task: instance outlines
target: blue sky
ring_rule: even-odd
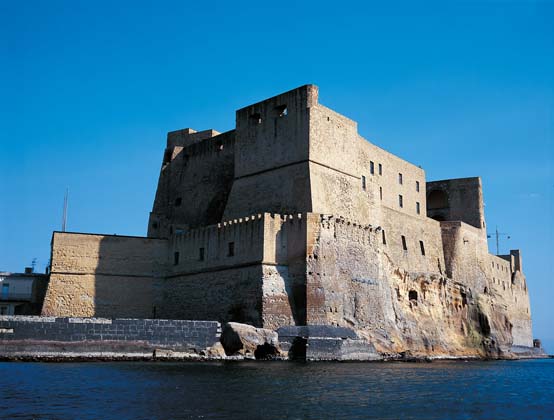
[[[520,247],[531,295],[534,332],[554,352],[554,262],[554,24],[554,1],[499,1],[482,2],[323,2],[169,2],[33,1],[0,3],[0,166],[0,270],[20,271],[36,257],[41,272],[48,262],[51,231],[60,228],[64,190],[70,189],[68,229],[75,231],[144,235],[154,195],[167,131],[187,127],[225,131],[233,128],[235,109],[303,84],[314,83],[320,87],[320,102],[359,122],[360,133],[376,144],[426,169],[429,180],[479,175],[483,179],[488,225],[511,235],[501,241],[501,252]]]

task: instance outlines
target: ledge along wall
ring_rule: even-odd
[[[199,352],[219,342],[221,328],[219,322],[209,321],[197,321],[134,319],[70,318],[20,316],[0,316],[0,357],[12,354],[22,355],[45,352],[63,353],[72,352],[80,353],[109,352],[129,354],[138,353],[152,354],[153,349],[161,348],[184,352]]]
[[[43,316],[68,316],[117,318],[122,317],[151,318],[157,316],[154,299],[156,286],[165,273],[165,264],[167,257],[167,240],[121,236],[54,232],[52,240],[51,270],[50,279],[42,311]]]

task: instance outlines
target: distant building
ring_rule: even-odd
[[[48,282],[48,275],[44,274],[34,273],[31,267],[26,267],[24,273],[18,273],[0,272],[0,315],[40,315]]]

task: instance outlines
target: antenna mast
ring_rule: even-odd
[[[498,228],[496,225],[495,233],[494,233],[496,241],[496,255],[500,255],[499,250],[499,240],[500,236],[506,236],[508,240],[510,238],[509,234],[504,233],[500,233],[498,230]],[[492,238],[492,234],[488,234],[487,237],[488,238]]]
[[[67,217],[68,197],[68,188],[66,188],[66,191],[64,197],[63,217],[62,218],[62,232],[66,232]]]

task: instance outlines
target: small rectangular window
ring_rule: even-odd
[[[174,252],[174,265],[178,265],[179,263],[179,252]]]
[[[374,163],[373,161],[370,161],[370,174],[373,175],[374,175],[375,172]]]
[[[420,190],[420,185],[419,181],[416,181],[416,192],[419,192]]]
[[[419,243],[420,245],[421,255],[425,256],[425,250],[423,241],[420,240]]]
[[[419,214],[420,214],[420,203],[418,202],[416,202],[416,213]]]
[[[387,244],[386,240],[386,236],[384,228],[382,231],[382,242],[385,246]]]
[[[380,200],[383,200],[383,190],[381,186],[380,189]]]
[[[402,235],[401,237],[403,250],[407,251],[407,245],[405,236]]]
[[[403,208],[403,196],[401,195],[399,195],[399,207],[402,208]]]
[[[199,248],[199,261],[204,261],[205,257],[205,248],[201,247],[203,248]]]
[[[229,242],[228,245],[228,256],[230,257],[235,255],[235,251],[234,242]]]
[[[361,177],[362,183],[362,188],[365,192],[366,188],[366,177],[364,176]]]
[[[182,203],[182,199],[181,197],[177,197],[175,200],[175,206],[177,207],[181,205]]]
[[[378,171],[379,175],[382,175],[382,164],[379,163],[378,166]]]
[[[400,173],[398,174],[398,178],[399,184],[401,184],[402,186],[403,182],[403,177],[402,173]]]

